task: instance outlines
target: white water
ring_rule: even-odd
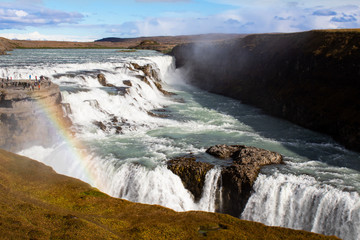
[[[260,174],[254,186],[254,193],[250,198],[242,215],[243,219],[261,222],[273,226],[279,226],[297,229],[301,229],[314,232],[339,236],[345,239],[360,239],[360,225],[355,223],[360,223],[360,198],[358,193],[341,191],[330,186],[321,184],[313,178],[305,175],[297,176],[290,174],[278,174],[268,176]]]
[[[272,166],[264,169],[254,186],[255,191],[240,218],[262,222],[266,224],[301,229],[332,235],[351,240],[359,239],[360,230],[359,207],[360,177],[359,154],[348,151],[338,145],[329,138],[298,127],[289,123],[263,115],[256,109],[243,105],[237,101],[207,93],[187,86],[182,83],[182,74],[173,69],[172,57],[146,53],[125,56],[108,51],[103,52],[92,50],[84,54],[81,50],[58,52],[54,50],[23,50],[27,53],[32,53],[34,57],[24,62],[23,51],[17,51],[11,56],[0,56],[0,58],[15,57],[0,68],[0,76],[5,77],[10,74],[14,78],[27,78],[29,74],[47,76],[60,85],[64,103],[68,103],[72,111],[67,113],[73,122],[77,139],[83,142],[86,149],[74,149],[66,141],[57,143],[51,148],[37,146],[21,151],[21,154],[34,158],[54,168],[57,172],[81,179],[111,195],[137,202],[162,205],[178,211],[194,210],[215,211],[215,200],[221,168],[216,168],[208,172],[202,196],[199,202],[195,202],[193,196],[184,187],[179,177],[166,168],[165,164],[166,159],[191,152],[203,160],[217,164],[215,160],[203,153],[207,147],[218,143],[252,145],[279,152],[286,157],[286,166]],[[130,63],[149,64],[158,72],[164,86],[177,93],[173,98],[165,97],[154,85],[155,79],[148,78],[150,86],[136,75],[144,76],[143,72],[132,69]],[[108,82],[119,87],[127,87],[122,80],[130,80],[133,86],[129,88],[127,94],[123,94],[112,88],[102,87],[96,78],[97,73],[104,74]],[[158,112],[169,116],[163,118],[150,116],[148,112],[155,109],[162,109],[166,112]],[[101,131],[93,122],[100,121],[107,126],[106,131]],[[80,159],[75,152],[88,152],[86,159]],[[122,134],[116,134],[116,127],[121,127]],[[114,116],[119,120],[115,123],[111,122]]]

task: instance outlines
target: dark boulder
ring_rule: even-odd
[[[107,82],[104,74],[101,73],[97,75],[98,82],[103,86],[107,86]]]
[[[102,131],[106,131],[107,129],[106,125],[100,121],[94,121],[93,124],[100,128]]]
[[[219,158],[232,158],[235,164],[247,165],[248,164],[258,166],[273,164],[278,164],[282,163],[282,157],[280,154],[266,150],[254,147],[242,145],[216,145],[207,149],[206,152],[209,154]]]
[[[124,79],[123,84],[128,86],[131,87],[132,85],[131,81],[129,80],[125,80]]]
[[[190,156],[178,157],[168,161],[167,166],[172,172],[180,177],[183,183],[185,188],[189,190],[193,195],[197,202],[201,197],[202,192],[205,181],[205,177],[207,173],[210,169],[214,167],[214,165],[207,163],[196,161],[196,157],[192,155],[188,155]]]
[[[236,151],[238,151],[238,147],[236,146],[220,145],[216,145],[207,149],[206,152],[207,153],[214,156],[214,157],[221,158],[231,158]]]

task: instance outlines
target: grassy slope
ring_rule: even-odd
[[[202,238],[206,235],[214,239],[338,239],[334,237],[327,237],[307,232],[274,227],[268,227],[262,224],[245,221],[226,215],[201,212],[190,212],[178,213],[172,210],[159,206],[133,203],[128,201],[114,198],[100,192],[87,184],[76,179],[57,174],[50,168],[40,163],[0,149],[0,233],[1,239],[193,239]]]

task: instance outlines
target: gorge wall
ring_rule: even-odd
[[[190,83],[205,90],[234,98],[263,109],[266,113],[289,120],[304,127],[330,135],[340,143],[350,149],[360,151],[360,31],[354,30],[332,30],[327,31],[312,31],[299,33],[281,34],[269,34],[249,35],[244,38],[203,44],[183,44],[174,48],[172,54],[176,59],[176,67],[181,67],[187,72]]]
[[[61,97],[59,87],[52,83],[50,86],[42,86],[42,90],[35,90],[23,89],[23,87],[14,87],[12,86],[0,88],[0,148],[15,152],[28,147],[36,145],[50,146],[56,141],[57,135],[55,134],[55,130],[54,122],[70,125],[70,121],[64,116],[61,103]]]

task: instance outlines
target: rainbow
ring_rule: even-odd
[[[35,90],[31,97],[35,101],[40,113],[38,117],[45,121],[51,132],[56,134],[56,136],[60,138],[61,145],[60,143],[61,148],[65,147],[66,150],[66,162],[71,162],[72,166],[76,166],[81,173],[80,179],[86,182],[95,187],[99,187],[104,186],[93,165],[92,156],[88,154],[88,152],[81,141],[79,140],[71,130],[71,121],[64,116],[61,105],[51,102],[48,98],[44,97],[36,97],[38,93],[42,93],[46,90],[42,90],[39,92]],[[75,176],[71,174],[63,172],[57,170],[57,167],[53,165],[52,167],[59,173],[79,178],[79,176]],[[59,161],[63,161],[64,159],[58,159]]]

